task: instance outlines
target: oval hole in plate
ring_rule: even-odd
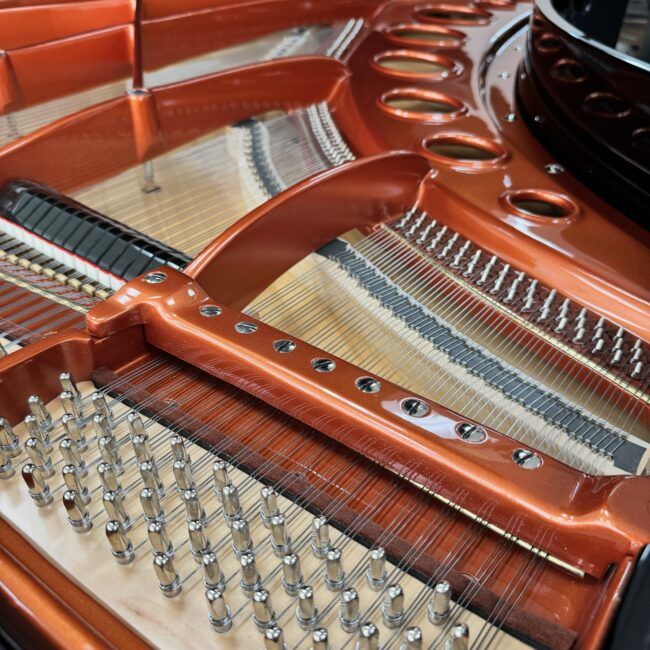
[[[562,219],[574,217],[578,214],[579,210],[576,204],[567,197],[550,191],[542,190],[520,190],[507,193],[504,197],[507,208],[524,217],[532,217],[540,219]]]
[[[431,79],[444,79],[459,72],[459,66],[452,60],[445,56],[406,50],[395,50],[381,53],[375,56],[373,63],[381,72],[388,75],[406,78]]]
[[[406,88],[390,91],[382,96],[380,102],[383,109],[390,114],[403,118],[415,121],[428,122],[445,122],[456,118],[466,110],[462,102],[446,94],[417,88]]]
[[[583,109],[589,113],[600,117],[611,118],[619,118],[627,116],[630,112],[630,106],[626,100],[611,93],[606,93],[600,92],[591,94],[583,101]]]
[[[439,134],[424,141],[424,147],[427,153],[438,162],[455,165],[459,163],[468,165],[472,167],[492,166],[504,160],[508,154],[506,150],[496,142],[463,134]]]
[[[586,70],[579,62],[572,59],[562,59],[554,64],[550,71],[550,75],[556,80],[569,83],[579,83],[585,80],[586,76]]]
[[[416,9],[416,13],[417,17],[425,21],[462,24],[486,24],[491,18],[491,13],[477,7],[440,3],[426,6]]]
[[[466,36],[462,32],[439,26],[414,23],[393,26],[386,33],[391,40],[408,45],[420,45],[430,47],[459,47],[464,41]]]

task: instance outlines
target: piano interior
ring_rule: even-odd
[[[633,0],[608,7],[555,0],[330,0],[310,3],[293,0],[0,0],[0,480],[0,647],[417,649],[650,648],[647,606],[650,582],[649,238],[648,7]]]

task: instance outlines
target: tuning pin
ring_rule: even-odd
[[[355,632],[358,629],[360,621],[360,610],[359,597],[357,591],[353,588],[346,588],[341,593],[339,620],[343,630],[349,633]]]
[[[15,471],[12,465],[11,459],[5,450],[0,446],[0,480],[8,479],[11,478],[15,475]]]
[[[106,415],[99,413],[92,416],[92,420],[93,428],[98,439],[99,438],[104,437],[111,438],[115,438],[112,430],[110,421]]]
[[[148,460],[150,461],[141,462],[138,467],[145,487],[155,490],[162,495],[164,487],[162,482],[159,477],[157,466],[154,460]]]
[[[234,520],[241,517],[243,511],[239,500],[239,494],[236,486],[231,483],[224,486],[221,492],[223,507],[223,514],[226,521],[229,525]]]
[[[166,597],[175,597],[180,593],[182,587],[180,577],[175,568],[172,556],[160,554],[154,556],[153,564],[159,587]]]
[[[227,468],[227,463],[224,461],[219,459],[213,463],[212,468],[214,483],[214,489],[215,493],[220,500],[222,497],[222,492],[225,487],[230,484]]]
[[[104,394],[99,392],[94,392],[91,397],[91,400],[96,414],[104,416],[110,425],[113,421],[113,413],[108,405]]]
[[[128,530],[131,525],[131,520],[125,508],[124,501],[122,493],[115,491],[104,492],[102,499],[104,507],[108,515],[109,519],[120,521],[124,529]]]
[[[62,372],[59,377],[60,384],[63,391],[70,392],[75,400],[78,404],[78,408],[81,409],[81,405],[80,405],[82,398],[81,394],[77,387],[76,382],[72,374],[68,372]]]
[[[253,543],[250,534],[249,526],[246,520],[242,518],[236,518],[231,523],[232,547],[236,557],[240,557],[241,553],[251,551],[253,547]]]
[[[397,584],[389,586],[386,590],[382,611],[384,623],[389,629],[394,629],[400,626],[404,617],[404,593],[402,587]]]
[[[37,417],[33,414],[29,414],[24,419],[24,424],[30,437],[41,441],[46,452],[50,454],[53,448],[50,437],[48,432],[42,428],[38,421]]]
[[[203,582],[206,589],[217,589],[221,590],[225,589],[225,578],[223,572],[220,567],[216,554],[211,550],[202,555],[201,562],[204,575]]]
[[[451,586],[447,581],[441,581],[436,584],[429,602],[428,609],[428,617],[431,623],[438,626],[443,624],[449,616],[450,610],[450,602],[452,593]]]
[[[399,650],[421,650],[423,645],[423,637],[421,628],[417,626],[408,626],[404,632],[403,642]]]
[[[300,628],[306,631],[312,629],[318,620],[319,614],[314,602],[314,595],[313,588],[309,585],[302,585],[297,591],[297,596],[296,617]]]
[[[145,519],[149,522],[156,521],[163,521],[165,517],[165,514],[161,504],[159,494],[155,489],[148,488],[144,487],[140,492],[139,496]]]
[[[28,463],[22,467],[22,476],[28,488],[29,494],[32,499],[37,506],[42,507],[50,505],[53,499],[49,486],[46,482],[39,468],[32,463]]]
[[[74,467],[76,473],[81,477],[87,476],[88,472],[84,459],[82,457],[77,444],[72,438],[63,438],[59,444],[59,448],[61,456],[65,465],[70,465]]]
[[[152,549],[152,553],[155,555],[160,555],[173,556],[174,552],[173,544],[168,535],[165,524],[159,521],[157,521],[148,523],[147,532]]]
[[[464,623],[458,623],[452,627],[445,645],[445,650],[467,650],[469,645],[469,627]]]
[[[139,413],[132,411],[127,414],[126,419],[130,437],[146,436],[148,438],[144,424],[139,414]]]
[[[356,650],[378,650],[379,646],[379,631],[376,625],[371,622],[364,622],[359,628],[358,637],[356,645]]]
[[[284,514],[280,513],[279,515],[272,517],[270,521],[271,537],[271,543],[275,556],[281,558],[291,552],[291,539],[286,530],[286,520]]]
[[[118,447],[115,437],[113,435],[109,436],[103,436],[98,439],[98,448],[103,462],[111,466],[118,475],[123,473],[124,469],[123,470],[122,460],[119,454]]]
[[[290,553],[282,558],[282,573],[283,571],[282,581],[285,591],[290,596],[295,596],[303,582],[303,576],[301,570],[300,560],[298,555],[294,553]]]
[[[196,489],[192,488],[182,492],[181,497],[185,510],[186,517],[187,521],[196,520],[206,521],[206,514],[200,502]]]
[[[242,577],[240,584],[243,591],[249,597],[256,591],[261,588],[261,578],[256,566],[255,556],[249,552],[247,553],[242,553],[239,558]]]
[[[92,521],[88,510],[82,500],[80,494],[73,490],[66,490],[63,495],[63,503],[68,515],[68,520],[76,532],[81,533],[87,533],[92,527]]]
[[[373,590],[378,591],[382,589],[387,580],[386,563],[386,554],[384,548],[377,548],[370,551],[369,566],[366,575],[368,584]]]
[[[178,490],[181,492],[195,487],[192,469],[189,460],[178,460],[173,462],[173,471]]]
[[[211,588],[206,591],[206,599],[209,607],[208,618],[214,630],[219,633],[224,633],[230,630],[232,626],[232,618],[230,609],[226,603],[223,592],[223,588]]]
[[[466,269],[463,273],[463,277],[468,277],[472,275],[482,255],[482,252],[479,248],[474,254],[467,265]]]
[[[255,591],[252,596],[253,615],[253,619],[259,630],[264,631],[274,626],[276,622],[276,615],[271,601],[271,597],[269,592],[266,588],[262,588]]]
[[[643,368],[643,362],[639,361],[634,367],[630,375],[633,379],[637,379],[642,376]]]
[[[49,432],[53,425],[51,416],[40,397],[36,395],[33,395],[28,398],[28,405],[31,412],[36,418],[39,425],[43,431]]]
[[[82,503],[86,506],[90,503],[91,497],[87,485],[81,479],[79,474],[74,466],[69,464],[63,466],[62,471],[63,480],[68,490],[71,490],[77,492]]]
[[[54,476],[55,472],[51,459],[41,441],[37,438],[32,437],[27,440],[25,444],[26,451],[32,463],[39,468],[44,479],[50,478]]]
[[[283,629],[276,625],[265,631],[264,638],[264,642],[266,650],[286,650],[287,646],[284,640],[284,635],[282,630]]]
[[[133,545],[128,536],[125,529],[120,521],[114,520],[109,520],[106,525],[105,531],[111,547],[112,554],[120,564],[128,564],[132,562],[135,556]]]
[[[76,422],[80,427],[83,426],[83,413],[79,410],[77,401],[76,403],[73,393],[64,390],[60,395],[60,399],[64,412],[73,416]]]
[[[138,464],[141,464],[154,461],[150,446],[148,433],[146,433],[136,435],[130,434],[131,441],[135,457]]]
[[[501,290],[511,268],[509,264],[504,263],[502,268],[496,278],[493,286],[490,290],[491,295],[498,294]]]
[[[333,548],[326,554],[326,570],[325,581],[328,588],[332,591],[340,591],[343,587],[345,579],[345,574],[342,567],[342,551],[337,548]]]
[[[80,451],[84,451],[87,447],[87,441],[82,429],[76,419],[72,414],[67,413],[62,416],[61,422],[67,437],[73,440],[78,446]]]
[[[197,563],[202,563],[202,554],[209,552],[211,549],[211,545],[205,533],[205,523],[200,519],[188,521],[188,529],[191,553]]]
[[[270,486],[263,486],[260,491],[260,516],[263,524],[266,528],[270,528],[270,520],[275,516],[279,515],[280,511],[278,505],[278,496],[276,491]]]
[[[326,517],[322,516],[316,516],[312,521],[312,540],[311,545],[314,556],[319,559],[325,559],[329,551],[332,547],[329,535],[329,527]]]
[[[123,492],[123,488],[118,479],[118,476],[113,467],[107,463],[99,463],[97,470],[102,486],[103,492]]]
[[[536,292],[539,284],[537,280],[531,280],[531,281],[525,292],[524,299],[524,303],[522,307],[522,310],[527,312],[532,310],[535,302],[536,296]]]
[[[0,417],[0,449],[10,458],[15,458],[21,454],[20,442],[13,430],[9,422],[4,418]]]

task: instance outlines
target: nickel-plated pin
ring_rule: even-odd
[[[445,579],[437,583],[434,588],[433,592],[428,605],[428,617],[431,623],[437,626],[441,625],[448,619],[450,612],[450,602],[452,593],[451,586]]]
[[[287,594],[291,596],[295,596],[303,582],[303,577],[301,569],[300,560],[299,556],[295,553],[291,553],[282,557],[282,583]]]
[[[158,470],[155,461],[152,459],[147,461],[139,463],[139,471],[145,487],[155,490],[161,495],[163,492],[164,486],[159,476]]]
[[[353,588],[346,588],[341,593],[339,615],[339,619],[342,629],[349,633],[353,633],[358,629],[360,621],[360,606],[358,592]]]
[[[173,545],[167,532],[165,523],[158,521],[148,523],[147,532],[152,549],[153,555],[158,555],[173,556],[174,552]]]
[[[332,547],[326,554],[326,569],[325,582],[328,588],[332,591],[339,591],[343,588],[345,580],[345,574],[342,565],[342,552],[340,549]]]
[[[228,475],[227,464],[224,460],[218,459],[213,463],[212,468],[214,484],[214,491],[218,498],[222,499],[222,492],[225,487],[231,483]]]
[[[116,492],[123,492],[122,486],[118,479],[118,475],[113,467],[107,463],[99,463],[97,470],[102,486],[103,491],[107,492],[111,491]]]
[[[448,638],[445,643],[444,650],[467,650],[469,645],[469,627],[464,623],[457,623],[451,629]]]
[[[284,634],[282,628],[276,625],[265,631],[264,638],[264,642],[266,650],[286,650],[287,646],[284,639]]]
[[[482,252],[479,248],[474,254],[467,265],[466,269],[463,273],[463,277],[468,277],[473,274],[478,263],[482,255]]]
[[[270,520],[275,516],[279,515],[280,511],[278,505],[278,496],[276,491],[270,486],[263,486],[260,491],[260,516],[263,524],[266,528],[270,528]]]
[[[118,446],[115,438],[112,434],[111,436],[103,436],[98,439],[98,448],[103,462],[111,466],[116,473],[120,475],[124,471],[121,457],[119,453]]]
[[[225,600],[223,587],[210,588],[206,592],[206,599],[208,603],[208,618],[213,629],[219,633],[224,633],[230,630],[232,626],[232,618],[230,609]]]
[[[421,650],[423,646],[423,636],[421,628],[417,626],[410,626],[405,629],[402,643],[399,650]]]
[[[332,547],[329,535],[329,527],[326,517],[322,516],[316,516],[312,521],[312,540],[311,545],[314,556],[319,559],[325,559],[329,551]]]
[[[62,390],[71,393],[79,411],[82,411],[82,397],[75,380],[72,374],[68,372],[64,372],[60,374],[59,378]]]
[[[172,454],[174,461],[178,460],[185,461],[189,461],[189,456],[186,449],[183,437],[179,435],[175,434],[170,437],[170,443]]]
[[[84,505],[88,505],[90,503],[91,497],[86,483],[82,479],[74,466],[69,464],[62,467],[62,476],[65,484],[68,490],[72,490],[78,493],[81,501]]]
[[[371,550],[369,558],[369,564],[366,576],[368,584],[373,590],[377,591],[382,589],[387,580],[386,561],[386,554],[384,549],[382,547]]]
[[[262,588],[255,591],[252,596],[253,616],[254,623],[262,632],[274,626],[276,622],[276,615],[272,604],[270,592],[266,588]]]
[[[149,462],[154,460],[150,445],[148,433],[146,433],[136,435],[130,434],[131,441],[135,457],[138,464]]]
[[[382,610],[382,614],[385,626],[391,629],[394,629],[400,626],[404,617],[404,593],[402,587],[397,584],[392,584],[386,590]]]
[[[201,563],[203,554],[209,552],[211,549],[211,544],[207,537],[205,530],[205,523],[200,519],[188,521],[188,530],[190,545],[190,549],[193,556],[198,563]]]
[[[38,439],[42,442],[47,453],[51,453],[53,448],[48,431],[42,428],[38,421],[37,417],[32,413],[29,413],[24,419],[24,424],[30,437]]]
[[[67,437],[75,441],[81,451],[87,450],[87,441],[84,432],[75,418],[72,414],[67,413],[62,416],[61,422]]]
[[[114,438],[114,434],[112,430],[110,421],[106,415],[99,413],[93,415],[92,421],[93,427],[97,438],[105,437],[110,438]]]
[[[81,427],[83,426],[83,414],[78,407],[78,402],[74,399],[74,395],[69,391],[63,391],[60,395],[60,399],[64,412],[73,416],[77,424]]]
[[[169,555],[154,555],[153,564],[159,587],[166,597],[176,597],[180,592],[182,587],[180,577],[174,566],[173,558]]]
[[[238,488],[231,483],[229,483],[224,486],[221,492],[223,507],[223,515],[227,523],[230,524],[235,519],[241,516],[243,511],[240,504]]]
[[[190,488],[192,489],[185,490],[181,493],[181,497],[185,510],[186,518],[188,521],[197,520],[206,521],[206,514],[200,502],[196,488]]]
[[[148,438],[144,424],[139,414],[134,411],[130,411],[127,415],[126,419],[130,437],[145,436]]]
[[[149,522],[156,521],[163,521],[165,517],[165,514],[161,504],[159,495],[156,490],[149,488],[143,488],[140,492],[139,498],[143,511],[145,519]]]
[[[77,474],[81,477],[87,476],[88,472],[85,462],[82,456],[77,443],[71,438],[66,437],[61,440],[59,444],[59,448],[61,456],[65,465],[70,465],[74,467]]]
[[[358,637],[356,645],[356,650],[378,650],[379,646],[379,631],[376,625],[372,622],[364,622],[359,628]]]
[[[132,562],[135,556],[132,543],[127,534],[121,522],[116,520],[109,520],[106,525],[105,529],[106,535],[110,544],[112,554],[120,564],[128,564]]]
[[[69,523],[72,525],[75,532],[82,533],[88,532],[92,527],[92,521],[88,510],[79,493],[73,490],[66,490],[63,495],[63,503],[67,513]]]
[[[225,577],[223,572],[220,567],[217,557],[214,551],[210,550],[202,555],[201,562],[203,570],[203,582],[206,589],[225,589]]]
[[[286,525],[286,520],[284,514],[281,513],[271,518],[270,522],[271,538],[271,543],[275,556],[281,558],[291,552],[291,539],[287,532]]]
[[[181,491],[187,490],[195,487],[192,469],[189,460],[178,460],[173,462],[173,471],[178,490]]]
[[[50,505],[53,499],[50,489],[41,472],[40,468],[32,463],[27,463],[22,467],[21,474],[28,488],[29,495],[37,506],[42,507]]]
[[[20,455],[21,451],[19,438],[17,436],[14,432],[9,422],[4,418],[0,417],[0,449],[10,458],[14,458]]]
[[[231,527],[232,547],[235,554],[238,558],[243,552],[251,551],[253,547],[253,543],[251,537],[248,523],[245,519],[238,517],[231,522]]]
[[[327,629],[323,627],[319,627],[314,630],[312,634],[312,643],[311,650],[329,650],[330,648],[328,634]]]
[[[51,459],[41,440],[37,438],[31,437],[25,443],[25,449],[32,463],[40,469],[43,478],[48,479],[55,475],[55,471]]]
[[[317,622],[319,616],[317,607],[315,606],[313,588],[309,585],[304,585],[298,589],[297,596],[296,616],[299,626],[304,630],[312,629]]]
[[[108,515],[109,519],[120,521],[124,529],[128,530],[131,525],[131,520],[125,507],[123,493],[116,491],[104,492],[102,499],[103,505]]]
[[[12,478],[15,474],[11,459],[5,450],[0,446],[0,480]]]
[[[261,578],[256,565],[255,557],[252,553],[248,552],[246,553],[242,553],[239,559],[242,577],[240,583],[242,589],[246,595],[250,597],[255,591],[261,588]]]
[[[113,421],[113,413],[107,403],[106,398],[104,394],[100,392],[94,392],[91,397],[91,400],[96,414],[103,415],[108,421],[111,425]]]
[[[28,398],[28,405],[31,412],[36,418],[41,428],[45,431],[49,432],[53,425],[52,418],[39,395],[33,395]]]

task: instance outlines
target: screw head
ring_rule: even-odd
[[[528,470],[534,470],[539,468],[542,464],[542,459],[538,454],[530,450],[519,448],[514,451],[512,455],[513,462],[519,466]]]
[[[502,71],[498,73],[498,77],[501,79],[507,79],[510,77],[510,73],[506,71]]]
[[[549,163],[545,165],[545,171],[551,175],[562,174],[565,170],[564,166],[558,163]]]
[[[289,339],[282,339],[274,342],[273,347],[277,352],[284,353],[289,353],[296,349],[296,343]]]
[[[218,316],[222,313],[222,309],[216,305],[202,305],[199,309],[200,314],[205,317],[214,317]]]
[[[463,422],[456,426],[456,431],[459,437],[466,442],[477,444],[484,442],[487,438],[487,433],[483,428],[475,424],[467,422]]]
[[[245,334],[250,334],[256,332],[258,328],[257,324],[250,322],[240,322],[235,325],[235,329],[238,333]]]
[[[409,398],[402,401],[401,406],[403,412],[411,417],[420,418],[425,417],[430,412],[430,408],[423,400],[416,398]]]
[[[515,122],[518,118],[516,114],[514,112],[510,112],[504,116],[504,121],[508,122],[509,123]]]
[[[157,271],[149,273],[144,277],[144,281],[149,284],[158,284],[164,282],[168,276],[163,272]]]
[[[318,372],[330,372],[334,370],[336,366],[335,362],[333,360],[324,358],[319,358],[312,360],[312,367]]]
[[[371,377],[361,377],[356,380],[355,384],[358,389],[362,392],[367,393],[378,393],[381,389],[381,383],[377,380]]]

